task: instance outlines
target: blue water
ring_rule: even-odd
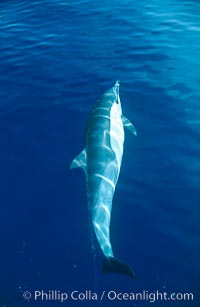
[[[12,0],[0,2],[0,205],[0,248],[0,306],[83,306],[119,306],[123,305],[138,306],[199,306],[200,300],[199,278],[200,272],[200,81],[200,2],[192,0],[141,1],[125,0],[98,1],[80,0],[19,1]],[[95,253],[92,247],[84,174],[79,170],[69,171],[69,163],[83,149],[84,130],[90,110],[95,102],[104,91],[111,87],[118,78],[121,82],[120,94],[124,114],[134,123],[139,136],[133,137],[127,131],[120,177],[114,199],[111,226],[111,239],[116,256],[134,267],[138,279],[132,280],[126,276],[101,274],[101,254],[95,241]],[[194,301],[187,302],[179,301],[173,302],[159,301],[154,304],[149,302],[106,301],[102,302],[80,301],[63,303],[50,301],[23,300],[23,291],[42,290],[68,291],[77,290],[136,292],[145,291],[194,292]]]

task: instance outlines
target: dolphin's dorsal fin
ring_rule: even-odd
[[[127,118],[123,115],[122,114],[122,119],[124,127],[128,129],[130,131],[136,136],[137,136],[137,132],[135,128],[132,123],[127,119],[129,118]]]
[[[76,156],[70,165],[70,169],[78,168],[79,167],[83,169],[85,172],[86,170],[86,165],[87,161],[86,163],[87,158],[86,149],[84,148],[79,155]]]

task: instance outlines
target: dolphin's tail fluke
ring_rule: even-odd
[[[117,259],[113,257],[105,257],[102,264],[102,272],[105,273],[117,273],[127,275],[133,278],[136,278],[136,276],[134,272],[131,267],[122,262]]]

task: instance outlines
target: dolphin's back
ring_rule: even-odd
[[[86,140],[87,162],[87,168],[88,180],[92,179],[92,178],[98,174],[103,175],[108,165],[112,165],[114,168],[114,162],[116,158],[115,153],[111,146],[111,137],[110,132],[111,124],[110,119],[111,111],[110,109],[112,105],[110,102],[109,107],[105,102],[105,97],[104,100],[99,102],[99,103],[94,109],[91,115],[90,120],[88,126]]]
[[[111,110],[113,105],[112,96],[109,92],[106,92],[98,102],[92,112],[88,126],[86,141],[87,161],[87,179],[88,197],[94,229],[101,248],[105,256],[113,256],[112,248],[110,242],[110,220],[112,205],[112,201],[116,183],[119,173],[119,167],[116,158],[116,154],[111,145]]]

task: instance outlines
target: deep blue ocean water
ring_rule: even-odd
[[[99,1],[79,0],[19,1],[11,0],[0,2],[0,218],[0,306],[101,306],[119,306],[123,305],[138,306],[199,306],[200,299],[200,136],[200,2],[192,0],[140,1],[123,0]],[[84,173],[80,170],[69,171],[69,163],[83,148],[84,130],[91,107],[103,92],[111,87],[118,78],[121,82],[120,93],[123,112],[134,124],[139,135],[135,138],[127,131],[121,173],[114,198],[111,225],[111,239],[116,256],[134,267],[137,277],[136,281],[121,275],[101,275],[101,254],[95,241],[95,252],[92,247]],[[136,292],[145,291],[194,292],[194,301],[186,302],[181,301],[135,302],[107,301],[102,302],[80,301],[63,302],[23,300],[23,291],[42,290],[68,291],[77,290]]]

